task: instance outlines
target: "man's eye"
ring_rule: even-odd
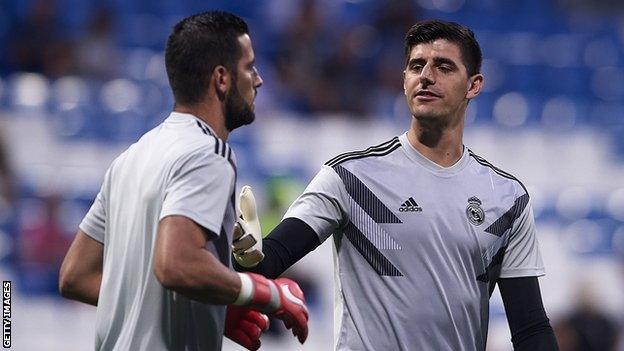
[[[444,66],[439,66],[439,70],[443,72],[448,72],[452,71],[452,68],[448,66],[446,66],[442,65]]]

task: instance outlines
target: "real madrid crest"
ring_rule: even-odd
[[[478,226],[484,222],[485,217],[485,213],[481,206],[481,200],[474,196],[473,196],[468,199],[468,205],[466,209],[466,214],[468,218],[471,223]]]

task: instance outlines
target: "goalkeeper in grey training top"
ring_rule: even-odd
[[[485,79],[480,72],[482,54],[473,32],[462,25],[440,21],[422,21],[412,26],[405,38],[406,61],[403,80],[406,100],[412,115],[408,132],[365,150],[342,154],[327,162],[301,195],[290,207],[281,223],[262,241],[258,230],[252,230],[242,217],[234,246],[238,269],[258,272],[270,277],[276,277],[332,235],[335,246],[336,293],[335,350],[484,350],[486,346],[490,295],[497,282],[503,299],[515,350],[557,350],[557,344],[543,306],[537,277],[545,273],[538,245],[530,198],[524,185],[512,175],[497,168],[462,144],[464,117],[468,103],[480,93]]]
[[[226,141],[231,131],[254,121],[257,89],[264,83],[255,66],[255,56],[248,26],[242,18],[224,11],[208,11],[184,18],[173,27],[165,48],[165,66],[175,101],[174,109],[164,121],[145,134],[115,159],[107,170],[100,190],[80,225],[74,240],[65,257],[59,275],[59,290],[64,297],[97,306],[93,349],[100,351],[220,351],[224,335],[249,350],[257,350],[261,345],[260,336],[268,327],[267,312],[282,320],[302,344],[306,339],[308,314],[302,291],[296,283],[288,279],[269,280],[259,274],[234,272],[231,268],[230,244],[236,219],[235,195],[237,167],[235,154]],[[241,203],[241,210],[249,209],[248,204]]]

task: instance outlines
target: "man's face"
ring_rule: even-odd
[[[407,65],[404,74],[404,88],[408,105],[413,116],[418,120],[435,120],[446,125],[463,118],[468,99],[475,97],[479,91],[482,78],[480,74],[470,77],[462,60],[460,46],[444,39],[439,39],[429,43],[421,43],[412,47]],[[478,87],[473,86],[476,79]]]
[[[254,107],[254,102],[257,92],[257,88],[261,86],[263,82],[255,67],[255,57],[249,36],[245,34],[237,38],[243,54],[237,64],[237,69],[232,80],[232,85],[225,98],[225,117],[226,129],[231,131],[241,126],[249,124],[253,122],[255,118]]]

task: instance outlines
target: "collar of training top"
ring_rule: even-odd
[[[449,167],[443,167],[428,159],[412,146],[407,137],[407,132],[399,136],[399,139],[405,151],[409,158],[422,166],[431,172],[439,176],[446,177],[452,176],[457,174],[467,166],[470,161],[466,146],[463,146],[462,156],[456,163]]]
[[[176,122],[187,121],[195,121],[199,122],[202,127],[208,131],[210,135],[216,136],[216,134],[212,128],[206,123],[198,117],[188,113],[183,113],[174,111],[169,115],[168,119]]]

